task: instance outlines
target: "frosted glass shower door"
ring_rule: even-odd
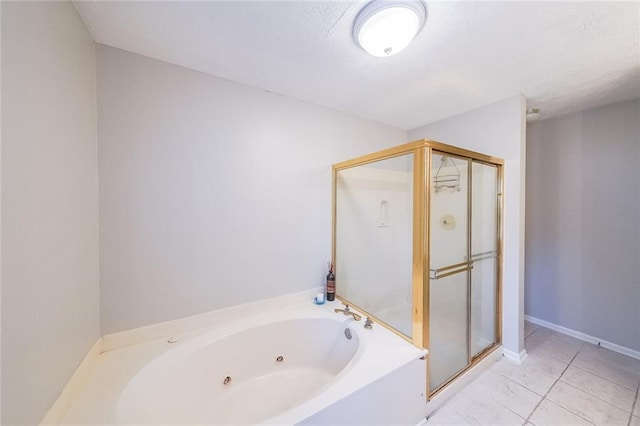
[[[469,245],[469,160],[433,151],[432,156],[430,187],[429,268],[429,386],[432,392],[448,382],[453,377],[469,365],[469,277],[472,262],[468,259]]]
[[[495,165],[472,161],[472,175],[471,208],[472,215],[471,246],[471,258],[473,262],[471,281],[471,352],[473,357],[480,355],[485,350],[498,341],[497,320],[496,316],[498,287],[497,265],[498,261],[498,195],[499,191],[498,178],[498,171]]]

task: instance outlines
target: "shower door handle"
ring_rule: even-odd
[[[435,280],[457,274],[463,272],[471,270],[473,267],[473,261],[468,261],[460,263],[451,265],[436,269],[430,269],[430,279]]]
[[[476,253],[471,255],[471,260],[474,261],[479,261],[487,259],[492,259],[497,257],[497,251],[493,250],[482,252]]]

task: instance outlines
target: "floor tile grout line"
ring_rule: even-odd
[[[566,360],[559,358],[552,353],[542,350],[541,354],[555,359],[564,363],[567,362]],[[532,335],[537,331],[541,329],[546,330],[557,335],[559,333],[541,326],[539,326],[527,336],[525,338],[525,347],[526,345],[526,339]],[[575,339],[580,343],[575,345],[569,344],[576,347],[576,354],[581,351],[584,346],[587,342],[581,341],[579,339]],[[550,340],[546,340],[542,342],[544,343]],[[568,362],[571,363],[573,359],[572,360]],[[558,343],[563,343],[562,341]],[[570,337],[572,336],[567,336]],[[537,348],[532,348],[535,349]]]
[[[611,383],[619,386],[632,392],[634,392],[634,390],[626,386],[605,377],[603,377],[592,371],[573,365],[572,366],[572,367],[593,375],[599,378]]]
[[[505,374],[499,371],[494,372],[497,374],[498,374],[504,378],[508,379],[514,382],[515,383],[519,384],[537,395],[542,396],[541,394],[525,386],[514,380]],[[544,372],[541,372],[539,373],[552,378],[554,377]],[[506,362],[510,362],[512,361],[508,361]]]
[[[638,405],[638,400],[640,397],[640,381],[636,390],[636,396],[634,400],[634,403],[632,404],[630,416],[627,425],[630,426],[633,419],[635,407]]]
[[[528,418],[526,418],[515,412],[515,411],[505,404],[490,396],[489,397],[490,399],[502,406],[513,413],[514,414],[524,420],[523,426],[524,424],[525,426],[528,422]],[[497,372],[494,372],[494,373],[511,382],[538,396],[542,396],[536,392],[517,382],[508,377],[501,374]]]
[[[552,334],[547,338],[540,341],[540,343],[551,342],[566,346],[575,347],[580,347],[586,344],[590,343],[586,342],[573,338],[569,336],[564,336],[560,334]],[[526,338],[533,336],[533,332],[531,335]],[[568,339],[574,339],[570,341]]]
[[[524,337],[525,340],[529,337],[534,333],[535,333],[536,329],[537,331],[539,327],[535,327],[531,332]]]
[[[512,413],[518,417],[524,420],[524,421],[523,425],[527,423],[527,421],[524,417],[517,413],[512,409],[506,405],[501,402],[490,396],[488,398],[492,400],[499,405],[500,405],[505,408]]]
[[[518,417],[524,420],[524,421],[523,425],[527,423],[527,420],[522,416],[517,413],[509,407],[507,406],[501,402],[490,396],[488,396],[488,398],[499,405],[500,405]],[[462,413],[458,411],[454,408],[452,408],[452,411],[462,418],[470,425],[473,424],[468,422],[466,417]],[[466,386],[470,386],[477,381],[480,377],[481,376],[479,376]],[[488,370],[484,372],[483,371],[483,375],[488,371],[490,370]],[[502,376],[508,380],[511,380],[504,376]],[[439,407],[438,410],[441,408],[443,407]]]
[[[591,425],[598,426],[597,424],[587,419],[580,415],[573,412],[561,405],[557,402],[555,402],[545,397],[539,402],[545,401],[545,400],[551,404],[552,404],[578,418],[582,420]],[[532,414],[533,416],[533,411]]]
[[[500,371],[494,371],[494,373],[498,374],[505,378],[506,379],[510,380],[515,383],[534,393],[539,396],[543,396],[544,395],[540,394],[532,389],[514,380],[510,377],[508,376],[504,373]],[[543,371],[541,371],[538,373],[545,375],[545,376],[553,378],[554,377],[548,374]],[[506,362],[510,362],[512,361],[508,361]]]
[[[639,359],[634,358],[627,355],[615,352],[601,346],[598,346],[588,342],[584,342],[584,345],[590,345],[595,348],[591,351],[595,353],[599,351],[614,353],[612,355],[620,359],[615,360],[597,357],[597,360],[611,367],[616,369],[627,370],[635,370],[637,366],[622,365],[629,362],[630,359],[634,364],[638,364]]]
[[[626,410],[611,403],[590,392],[564,380],[564,375],[571,366],[578,370],[629,391],[633,393],[634,390],[611,379],[600,375],[583,367],[579,367],[573,364],[577,358],[583,351],[585,355],[592,350],[590,342],[581,342],[576,352],[568,363],[564,359],[556,358],[553,354],[542,351],[540,354],[546,357],[566,364],[559,375],[554,380],[543,396],[516,381],[504,373],[499,371],[493,371],[504,379],[529,391],[541,398],[534,407],[524,421],[524,425],[533,425],[530,420],[544,401],[566,411],[591,425],[596,424],[581,415],[562,405],[549,399],[548,396],[557,384],[560,382],[615,408],[626,412]],[[634,411],[640,404],[640,383],[638,383],[626,426],[630,426],[634,416]],[[603,364],[604,367],[609,367],[622,373],[619,365],[611,360],[605,359],[601,359],[599,356],[592,360],[597,364]],[[523,417],[507,405],[492,396],[488,396],[489,400],[494,402],[506,409],[513,414],[522,419]],[[524,338],[525,342],[530,337],[540,331],[547,331],[546,327],[536,327]],[[425,418],[426,422],[449,403],[440,407]],[[467,419],[457,409],[452,409],[452,412],[459,416],[467,423]],[[566,342],[558,341],[559,344],[570,343]],[[550,332],[555,334],[555,330],[547,330]],[[548,340],[542,340],[543,343]],[[601,371],[596,368],[595,371]]]
[[[525,340],[530,337],[537,331],[541,329],[543,327],[536,327],[533,331],[526,336],[525,335]]]
[[[596,361],[603,364],[612,369],[624,374],[628,373],[630,371],[635,372],[638,368],[635,366],[626,366],[619,362],[609,360],[596,357],[589,359],[592,361]]]
[[[554,359],[563,363],[571,362],[560,358],[548,352],[542,351],[537,351],[535,350],[540,348],[533,348],[531,351],[527,350],[527,351],[530,355],[534,351],[538,352],[538,354],[546,356]],[[581,349],[577,349],[578,353],[580,350]]]
[[[536,411],[542,402],[546,399],[553,404],[553,401],[547,399],[548,394],[554,387],[561,378],[583,348],[581,347],[564,369],[559,376],[549,388],[545,394],[542,398],[534,408],[529,415],[526,420],[526,422],[530,422],[530,419],[535,411]],[[591,424],[595,424],[594,423],[577,414],[570,411],[564,407],[558,405],[559,407],[564,409],[574,415],[586,421]]]
[[[602,398],[576,386],[563,380],[558,380],[560,381],[568,386],[569,386],[577,390],[585,393],[606,404],[623,411],[624,411],[626,414],[627,410],[620,407],[612,404],[612,403],[602,399]]]
[[[450,407],[448,408],[465,421],[466,424],[470,426],[471,424],[463,414],[463,413],[456,409],[457,408]],[[474,382],[474,381],[478,379],[476,378],[468,384],[460,391],[456,393],[457,394],[445,403],[449,404],[452,399],[456,396],[460,394],[461,391],[465,389]],[[439,406],[438,411],[444,407],[444,405],[440,407]]]
[[[615,355],[633,360],[640,360],[640,358],[635,358],[612,350],[574,337],[555,330],[550,329],[543,326],[537,326],[534,332],[541,329],[547,331],[553,335],[563,336],[581,342],[579,350],[581,350],[587,346],[593,346],[597,350],[603,350],[611,352]],[[598,361],[602,362],[615,369],[621,368],[626,370],[628,367],[621,367],[618,363],[611,360],[599,359]],[[530,335],[525,337],[525,339],[530,336],[533,332]]]
[[[578,367],[572,364],[578,355],[586,346],[589,342],[582,342],[576,353],[557,379],[554,382],[547,392],[534,408],[525,421],[529,422],[531,417],[542,402],[546,399],[548,400],[547,395],[559,380],[571,387],[587,394],[607,404],[626,412],[626,410],[612,404],[591,393],[577,387],[561,379],[570,366],[592,375],[613,384],[633,392],[633,390],[621,384],[604,377],[602,377],[595,373]],[[638,399],[638,392],[640,392],[640,385],[636,392],[636,397],[632,406],[629,419],[627,426],[630,426],[630,423],[633,417],[633,411]],[[617,366],[605,360],[601,360],[605,365],[615,367]],[[543,351],[542,353],[555,359],[562,361],[554,356]],[[528,337],[532,335],[541,328],[537,327]],[[572,414],[576,415],[584,420],[588,421],[588,420],[572,412]]]
[[[564,383],[573,388],[583,392],[615,408],[617,408],[623,411],[627,411],[614,405],[587,391],[579,388],[563,380],[561,380],[568,367],[563,372],[558,380]],[[632,392],[634,391],[625,386],[600,376],[590,371],[579,368],[572,364],[576,357],[577,357],[578,353],[574,357],[569,365],[575,368],[599,378],[621,387]],[[633,415],[633,413],[635,402],[632,404],[630,416],[629,423]],[[636,400],[637,396],[638,389],[636,391]],[[606,365],[610,363],[605,362]],[[640,383],[638,384],[639,388],[640,388]],[[582,416],[578,416],[582,418]]]

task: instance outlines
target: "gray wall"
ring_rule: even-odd
[[[407,132],[109,47],[98,46],[101,294],[101,329],[105,334],[323,285],[331,249],[331,163],[405,142]]]
[[[2,339],[2,424],[35,424],[41,419],[99,335],[96,106],[95,73],[95,45],[70,2],[2,2]]]
[[[640,100],[613,104],[535,123],[529,126],[527,135],[526,272],[526,314],[635,350],[640,352]]]

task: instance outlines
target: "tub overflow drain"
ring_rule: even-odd
[[[277,356],[275,360],[276,364],[279,364],[283,362],[284,361],[284,357],[280,355],[281,356]]]
[[[224,385],[222,386],[228,386],[231,382],[232,378],[230,376],[226,376],[223,380],[222,384]]]
[[[344,331],[345,336],[349,341],[352,337],[352,334],[350,329],[348,328],[347,327]]]

